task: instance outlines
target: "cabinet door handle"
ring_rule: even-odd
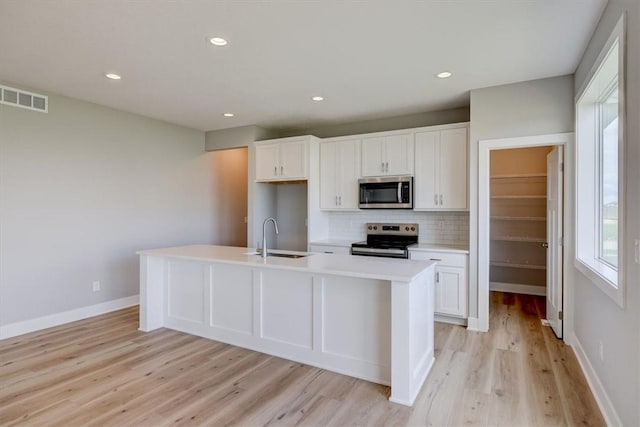
[[[381,164],[381,172],[382,172],[386,171],[384,169],[384,165],[385,165],[383,161]]]
[[[284,170],[283,166],[280,166],[280,169],[281,175],[284,175],[283,169]]]
[[[436,272],[436,282],[439,283],[439,272]]]
[[[386,162],[385,164],[385,168],[386,170],[384,171],[388,172],[389,170],[388,162]]]
[[[434,194],[434,203],[437,207],[438,203],[438,195],[436,194]]]
[[[440,194],[440,204],[442,207],[443,203],[443,196],[444,195]]]
[[[341,196],[338,196],[338,201],[340,207],[341,205]]]
[[[274,175],[277,175],[277,166],[274,166]]]
[[[432,258],[430,258],[430,261],[442,261],[442,259]]]
[[[324,251],[324,253],[332,254],[335,252],[331,251]]]

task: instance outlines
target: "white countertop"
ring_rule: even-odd
[[[424,261],[370,257],[356,257],[348,255],[317,253],[301,258],[294,259],[290,258],[272,257],[263,258],[259,255],[249,255],[256,249],[236,247],[204,245],[185,246],[137,251],[137,255],[143,255],[225,263],[264,268],[299,271],[351,277],[407,282],[411,281],[422,272],[435,263],[430,261]],[[277,251],[272,252],[306,254],[305,252],[285,251]]]
[[[468,244],[461,245],[451,244],[442,244],[424,243],[420,243],[409,247],[409,251],[434,251],[441,252],[454,253],[469,254],[469,248]]]

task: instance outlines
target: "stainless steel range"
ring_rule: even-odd
[[[367,223],[367,241],[353,243],[351,247],[351,254],[354,255],[402,258],[409,259],[408,247],[418,242],[418,224],[412,223],[401,224],[393,223]]]

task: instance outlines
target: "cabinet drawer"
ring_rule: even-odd
[[[467,260],[467,254],[460,254],[437,252],[414,251],[410,251],[410,258],[417,260],[432,260],[438,262],[438,266],[446,266],[466,268]]]
[[[343,254],[350,255],[350,247],[338,246],[313,245],[312,245],[309,245],[309,252],[320,253],[324,253]]]

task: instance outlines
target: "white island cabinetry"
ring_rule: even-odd
[[[166,327],[293,360],[386,385],[391,385],[391,401],[411,406],[434,361],[434,263],[408,260],[386,260],[319,253],[296,259],[250,255],[250,249],[215,246],[198,245],[141,251],[140,286],[140,330],[147,331]]]

